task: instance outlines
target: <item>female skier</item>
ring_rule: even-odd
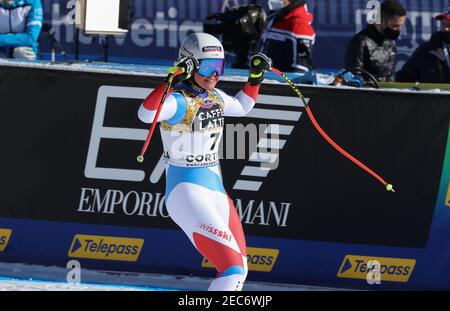
[[[254,106],[265,72],[271,68],[271,60],[263,54],[256,54],[250,59],[249,78],[242,90],[232,97],[215,87],[224,71],[224,51],[222,45],[214,36],[204,33],[195,33],[188,36],[182,43],[178,58],[170,72],[183,68],[184,73],[174,78],[174,88],[169,89],[170,94],[166,97],[158,119],[164,148],[164,155],[166,162],[166,186],[165,201],[169,215],[183,230],[200,253],[214,265],[218,272],[218,277],[209,285],[209,290],[220,291],[241,290],[247,274],[246,243],[241,223],[232,201],[228,196],[223,185],[219,164],[218,150],[224,124],[224,116],[245,116]],[[141,121],[148,123],[153,122],[168,79],[151,92],[139,109],[138,114]]]

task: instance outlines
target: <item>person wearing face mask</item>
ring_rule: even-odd
[[[399,38],[402,26],[404,25],[406,17],[406,11],[402,4],[396,0],[385,0],[381,6],[381,23],[377,24],[369,24],[360,32],[352,38],[347,48],[345,59],[345,68],[354,71],[362,69],[372,74],[378,81],[385,82],[391,82],[395,80],[395,66],[397,50],[395,41]]]
[[[400,82],[442,83],[450,83],[450,8],[447,12],[437,16],[436,19],[441,22],[440,29],[432,35],[429,41],[419,46],[401,70],[397,73],[396,80]]]
[[[43,12],[41,0],[0,0],[0,58],[12,58],[34,60],[37,58],[38,48],[38,39],[41,31],[43,18]]]

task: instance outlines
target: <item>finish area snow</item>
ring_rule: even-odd
[[[124,286],[111,285],[111,286],[106,285],[75,283],[49,282],[50,281],[20,280],[14,279],[0,278],[0,291],[143,291],[147,290],[154,291],[166,290],[168,289],[147,288]]]
[[[0,291],[206,291],[211,281],[210,278],[186,276],[152,274],[127,272],[107,271],[99,271],[83,269],[81,273],[81,283],[72,283],[64,282],[68,270],[61,267],[50,267],[17,263],[6,263],[0,262]],[[247,282],[244,287],[244,291],[321,291],[334,290],[336,289],[286,284]]]

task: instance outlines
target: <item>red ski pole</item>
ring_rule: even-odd
[[[164,90],[162,98],[151,126],[149,131],[145,142],[143,146],[140,154],[137,158],[137,162],[142,163],[144,160],[144,155],[146,152],[148,148],[150,142],[153,135],[154,130],[158,121],[159,116],[164,102],[166,98],[167,94],[169,90],[172,85],[174,77],[182,73],[184,73],[185,69],[181,68],[176,71],[176,72],[169,74],[169,76],[167,80],[167,84]]]
[[[301,99],[305,107],[308,116],[316,129],[327,142],[343,155],[364,170],[375,178],[384,185],[387,190],[390,191],[395,192],[392,184],[387,183],[385,180],[376,173],[346,151],[330,138],[324,130],[320,126],[314,116],[309,106],[304,97],[300,91],[288,77],[282,72],[277,69],[272,67],[271,71],[281,76],[291,87],[297,94]]]

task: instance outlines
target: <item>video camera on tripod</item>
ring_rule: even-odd
[[[267,22],[267,15],[263,7],[253,4],[228,8],[223,13],[215,13],[208,16],[207,20],[204,24],[204,32],[217,36],[222,35],[222,42],[225,50],[233,52],[236,56],[235,61],[232,66],[234,68],[248,68],[247,59],[248,52],[255,46],[262,33]]]

